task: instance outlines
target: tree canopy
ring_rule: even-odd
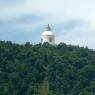
[[[42,44],[44,45],[39,44],[33,45],[28,42],[25,43],[27,44],[22,45],[13,43],[8,41],[7,42],[3,41],[0,41],[0,95],[95,95],[95,51],[87,48],[77,46],[67,45],[65,43],[61,43],[57,45],[53,46],[47,43]]]

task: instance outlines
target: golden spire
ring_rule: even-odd
[[[47,31],[51,31],[51,28],[49,24],[48,25],[46,28]]]

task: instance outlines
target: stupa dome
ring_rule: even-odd
[[[42,44],[46,42],[48,42],[50,44],[54,45],[55,41],[55,37],[52,31],[50,25],[49,27],[49,23],[47,27],[46,26],[46,31],[43,32],[41,36],[41,42]]]
[[[52,31],[46,31],[41,34],[45,36],[46,35],[54,35]]]

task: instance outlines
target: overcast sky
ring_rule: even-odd
[[[84,46],[89,46],[87,47],[95,49],[95,0],[0,0],[0,40],[6,40],[11,41],[17,43],[24,43],[28,41],[29,41],[32,43],[39,43],[40,41],[40,37],[41,33],[45,30],[45,28],[49,23],[52,27],[52,30],[54,33],[56,37],[56,43],[63,42],[68,44]]]

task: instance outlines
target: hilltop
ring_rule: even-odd
[[[47,43],[43,44],[44,45],[39,44],[33,45],[28,42],[27,43],[23,45],[15,44],[11,42],[0,41],[0,95],[94,95],[95,93],[95,51],[91,50],[87,48],[77,46],[67,45],[65,43],[61,43],[55,46],[51,45]]]

